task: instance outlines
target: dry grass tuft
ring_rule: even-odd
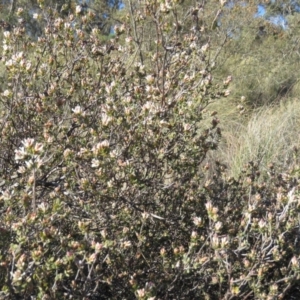
[[[225,161],[228,166],[228,171],[231,176],[237,176],[245,164],[250,161],[254,161],[259,163],[264,170],[270,163],[275,163],[284,169],[289,168],[292,163],[292,159],[295,153],[295,147],[299,147],[300,107],[300,103],[299,99],[285,99],[281,104],[274,107],[264,107],[257,110],[252,113],[248,120],[241,118],[237,118],[229,114],[226,110],[225,115],[221,114],[219,116],[223,129],[223,141],[220,146],[218,151],[212,154],[221,161]]]

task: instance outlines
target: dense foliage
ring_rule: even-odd
[[[250,161],[237,178],[226,177],[226,165],[206,161],[208,153],[217,149],[221,136],[218,115],[209,105],[229,96],[230,73],[214,82],[212,74],[217,71],[221,47],[211,41],[207,25],[217,18],[224,7],[221,2],[215,14],[206,14],[206,5],[189,6],[186,12],[176,1],[156,2],[149,1],[144,3],[129,3],[121,24],[115,26],[113,38],[105,39],[100,29],[91,27],[96,17],[93,11],[76,6],[73,14],[63,16],[51,7],[42,11],[47,25],[39,37],[29,36],[23,23],[3,33],[2,60],[5,82],[2,86],[0,120],[1,140],[0,159],[1,210],[0,231],[0,286],[2,299],[286,299],[299,293],[299,206],[297,164],[289,174],[281,174],[274,165],[261,175],[259,164]],[[207,22],[199,25],[201,15]],[[20,9],[19,16],[26,12]]]

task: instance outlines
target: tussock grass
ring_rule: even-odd
[[[281,104],[274,107],[264,107],[254,111],[251,115],[248,120],[243,120],[230,115],[226,111],[225,116],[221,114],[219,116],[223,125],[223,139],[218,151],[213,154],[214,158],[226,162],[230,176],[237,176],[243,167],[247,162],[252,161],[259,163],[263,169],[272,163],[280,166],[283,170],[289,168],[294,161],[293,158],[295,154],[295,147],[299,147],[300,109],[300,99],[284,99]]]

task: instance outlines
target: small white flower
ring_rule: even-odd
[[[222,222],[218,221],[215,225],[216,232],[217,231],[219,231],[222,227],[223,226]]]
[[[6,60],[5,66],[10,67],[14,65],[15,63],[15,61],[11,59],[7,61]]]
[[[146,294],[145,289],[138,289],[136,292],[138,297],[140,298],[144,298]]]
[[[197,226],[201,226],[202,224],[202,218],[200,217],[194,217],[193,219],[193,223]]]
[[[40,17],[41,16],[37,13],[34,13],[33,15],[33,19],[38,20]]]
[[[22,160],[26,157],[27,153],[24,148],[25,147],[21,147],[17,150],[15,150],[15,160]]]
[[[24,12],[23,8],[18,8],[17,12],[17,16],[18,15],[22,14],[23,10]]]
[[[22,174],[26,172],[26,168],[24,166],[20,166],[17,171],[17,172]]]
[[[299,267],[299,262],[296,256],[293,256],[292,260],[291,258],[291,263],[293,267]]]
[[[191,236],[192,239],[196,239],[198,235],[198,233],[196,231],[192,231]]]
[[[54,21],[54,25],[56,28],[60,28],[63,23],[63,19],[62,18],[58,18]]]
[[[15,54],[15,58],[17,61],[21,61],[22,60],[24,56],[24,52],[22,51],[20,52],[19,52]]]
[[[150,75],[147,75],[146,78],[145,77],[147,83],[149,84],[153,84],[155,80],[154,76]]]
[[[227,89],[224,93],[225,98],[226,97],[230,95],[230,90]]]
[[[209,44],[207,43],[201,47],[201,51],[204,53],[208,50],[209,46]]]
[[[192,127],[191,124],[185,123],[183,123],[183,127],[184,131],[189,131],[191,128]]]
[[[90,255],[88,259],[87,257],[87,263],[90,264],[96,261],[97,257],[97,253],[94,253]]]
[[[12,279],[13,282],[16,282],[22,279],[22,275],[20,270],[16,270],[12,275],[13,278]]]
[[[97,159],[92,159],[92,166],[91,164],[92,168],[95,168],[99,167],[100,163],[101,162]]]
[[[227,237],[222,237],[221,240],[221,248],[225,248],[228,244],[229,240],[228,242],[228,237],[226,236]]]
[[[97,28],[93,28],[92,31],[93,36],[94,35],[98,35],[100,32],[101,31]]]
[[[28,169],[31,169],[35,164],[33,160],[27,160],[29,161],[25,161],[25,163]]]
[[[6,44],[4,44],[2,48],[3,50],[3,52],[7,52],[12,48]]]
[[[122,247],[126,249],[131,247],[132,245],[130,241],[125,241],[122,243]]]
[[[11,33],[9,31],[5,31],[3,34],[6,39],[9,39],[11,35]]]
[[[71,24],[69,22],[65,22],[64,25],[65,29],[70,29],[71,28]]]
[[[85,114],[85,113],[82,108],[78,105],[73,109],[71,110],[73,111],[75,115],[79,115],[84,116]]]
[[[227,0],[220,0],[220,3],[222,7],[226,4]]]
[[[38,154],[42,153],[44,145],[41,143],[36,143],[34,149],[35,153]]]
[[[114,158],[119,156],[120,155],[120,151],[116,149],[112,150],[110,153],[110,157]]]
[[[68,148],[64,150],[63,156],[66,158],[67,158],[72,154],[72,150],[71,150]]]
[[[42,202],[42,203],[38,205],[38,209],[42,210],[40,211],[46,212],[46,211],[48,208],[48,204],[44,202]]]
[[[105,140],[101,142],[96,144],[92,149],[93,153],[96,155],[98,154],[100,150],[104,148],[108,148],[109,146],[109,141],[107,140]]]
[[[77,4],[75,11],[76,14],[80,14],[82,11],[82,6],[78,5]]]
[[[209,201],[205,204],[206,210],[207,208],[208,213],[211,213],[212,212],[213,206],[211,202]]]
[[[13,93],[9,90],[5,90],[3,93],[3,96],[8,97],[10,97],[12,94]]]
[[[196,49],[197,47],[197,45],[195,41],[193,41],[190,45],[191,50],[192,49]]]
[[[265,227],[266,227],[266,222],[262,219],[261,219],[258,224],[259,228],[261,228],[261,229]]]
[[[213,236],[211,240],[212,248],[217,249],[219,246],[219,238],[217,236]]]
[[[22,143],[26,149],[28,148],[32,148],[34,143],[34,139],[32,138],[28,138],[24,140],[23,139]]]
[[[99,253],[100,251],[103,247],[103,245],[97,242],[95,245],[95,249],[96,253]]]
[[[149,218],[149,213],[145,212],[143,212],[142,215],[142,219],[144,219],[145,220]]]

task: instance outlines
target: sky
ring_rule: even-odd
[[[284,29],[288,28],[287,27],[287,22],[283,15],[278,15],[276,16],[272,16],[268,18],[270,21],[271,22],[282,27]],[[266,10],[264,6],[262,5],[258,5],[257,14],[256,12],[255,17],[262,17],[266,14]]]

